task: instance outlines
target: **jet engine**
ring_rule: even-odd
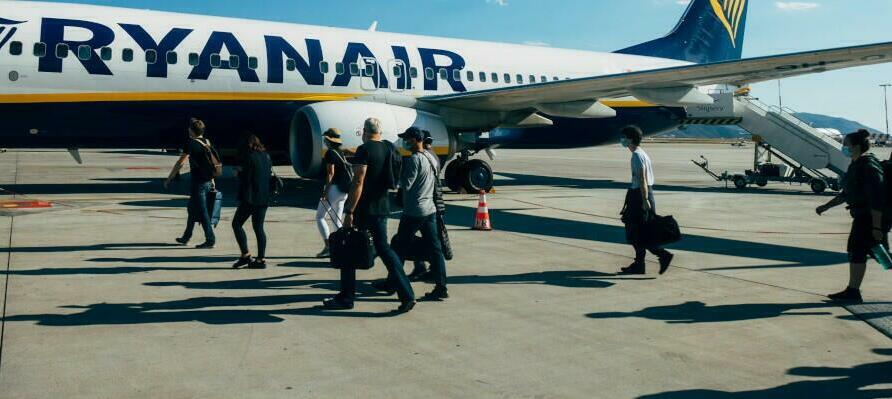
[[[358,101],[341,101],[339,102],[325,102],[308,105],[296,111],[291,121],[289,139],[289,154],[295,172],[301,177],[312,178],[320,176],[322,169],[322,157],[324,153],[323,134],[328,128],[336,128],[340,130],[343,142],[342,149],[349,153],[362,144],[362,132],[365,120],[373,116],[380,120],[384,139],[400,146],[400,140],[396,136],[408,128],[414,126],[430,132],[434,139],[434,148],[440,157],[453,155],[458,144],[449,134],[444,122],[438,115],[410,108],[386,104]]]

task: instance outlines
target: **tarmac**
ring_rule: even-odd
[[[842,206],[819,218],[813,209],[832,195],[813,195],[806,186],[772,185],[740,191],[713,181],[689,161],[705,154],[714,169],[739,171],[752,166],[752,146],[664,143],[645,146],[655,163],[657,210],[677,218],[686,237],[669,248],[677,255],[673,267],[660,277],[650,256],[647,276],[616,276],[618,269],[632,262],[618,216],[628,181],[629,153],[616,146],[570,150],[500,150],[493,165],[497,173],[496,192],[488,197],[495,232],[470,231],[478,199],[472,195],[449,194],[448,221],[456,257],[448,266],[451,299],[440,303],[422,302],[409,314],[393,316],[398,300],[372,292],[367,281],[385,276],[382,264],[360,274],[362,292],[353,311],[324,311],[315,307],[338,289],[338,272],[314,257],[322,245],[313,221],[320,183],[296,178],[288,166],[276,169],[287,181],[287,190],[268,214],[269,269],[236,271],[229,267],[239,254],[229,224],[235,207],[233,180],[219,183],[227,196],[216,249],[200,250],[173,244],[185,224],[185,180],[166,191],[160,185],[176,158],[154,151],[82,151],[85,165],[77,165],[65,151],[11,151],[0,155],[0,238],[0,295],[4,299],[0,343],[0,398],[798,398],[892,398],[892,275],[871,262],[863,289],[866,305],[843,307],[826,302],[824,295],[844,288],[848,277],[845,246],[850,220]],[[47,201],[52,207],[18,208],[12,201]],[[432,287],[416,282],[419,297]]]

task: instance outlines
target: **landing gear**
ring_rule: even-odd
[[[482,191],[490,192],[493,186],[494,176],[491,166],[485,161],[478,159],[469,159],[471,153],[464,151],[446,167],[445,176],[446,184],[452,191],[459,192],[463,189],[466,193],[476,193]]]

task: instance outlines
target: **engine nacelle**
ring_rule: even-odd
[[[347,152],[354,152],[362,143],[362,129],[367,118],[374,117],[380,119],[384,138],[400,146],[400,139],[396,136],[412,126],[429,131],[434,139],[434,148],[439,156],[447,156],[453,154],[456,143],[451,137],[442,119],[437,115],[415,109],[385,104],[355,101],[317,103],[306,106],[297,111],[291,121],[289,146],[291,162],[296,173],[300,176],[310,178],[318,177],[321,173],[324,150],[322,134],[329,128],[336,128],[341,131],[343,143],[342,148]]]

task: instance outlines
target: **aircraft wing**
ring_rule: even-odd
[[[528,109],[540,104],[552,104],[629,96],[636,90],[659,89],[726,84],[741,86],[759,82],[861,66],[892,62],[892,42],[754,58],[707,64],[698,64],[568,80],[421,98],[422,101],[457,108],[488,111],[510,111]]]

